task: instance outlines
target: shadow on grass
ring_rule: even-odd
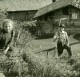
[[[35,39],[46,39],[53,38],[54,34],[43,34],[45,35],[37,36],[36,37]]]
[[[73,38],[80,41],[80,33],[75,35],[74,36]]]
[[[50,48],[42,51],[37,52],[37,53],[44,52],[49,52],[53,50],[56,50],[56,47],[52,47],[54,48]]]

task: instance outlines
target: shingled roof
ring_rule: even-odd
[[[38,10],[40,8],[52,3],[52,0],[1,0],[0,3],[0,9],[7,9],[7,11],[20,11],[33,10]]]
[[[75,7],[80,8],[80,7],[78,7],[74,5],[73,4],[73,0],[59,0],[61,1],[57,1],[50,4],[44,7],[40,8],[36,14],[35,14],[34,18],[40,17],[41,16],[50,12],[64,7],[71,5]]]

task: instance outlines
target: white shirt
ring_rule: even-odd
[[[57,31],[54,36],[55,37],[53,38],[58,40],[58,42],[62,42],[63,45],[69,44],[67,32],[63,31]]]

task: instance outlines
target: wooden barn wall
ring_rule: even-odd
[[[27,13],[28,17],[28,20],[34,19],[33,18],[37,11],[28,11],[28,15]]]
[[[75,26],[80,26],[80,10],[74,7],[70,7],[69,10],[69,15],[63,15],[62,10],[62,9],[57,10],[54,12],[49,13],[39,18],[38,19],[39,23],[38,21],[39,25],[39,27],[40,25],[42,29],[40,33],[40,29],[38,29],[39,31],[40,34],[41,32],[40,36],[42,34],[43,35],[47,33],[47,34],[54,33],[55,32],[57,28],[55,28],[59,26],[58,25],[61,17],[62,18],[66,18],[69,20],[64,22],[68,24],[66,25],[70,27],[72,25],[70,24],[74,24],[72,26],[73,28],[75,24]],[[77,13],[77,19],[72,19],[72,15],[73,13]],[[56,23],[56,24],[55,25],[55,23]]]
[[[32,19],[37,11],[33,10],[35,11],[18,11],[12,12],[8,12],[8,18],[20,21],[28,21],[32,20]]]

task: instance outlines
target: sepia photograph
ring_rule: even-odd
[[[80,77],[80,0],[0,0],[0,77]]]

